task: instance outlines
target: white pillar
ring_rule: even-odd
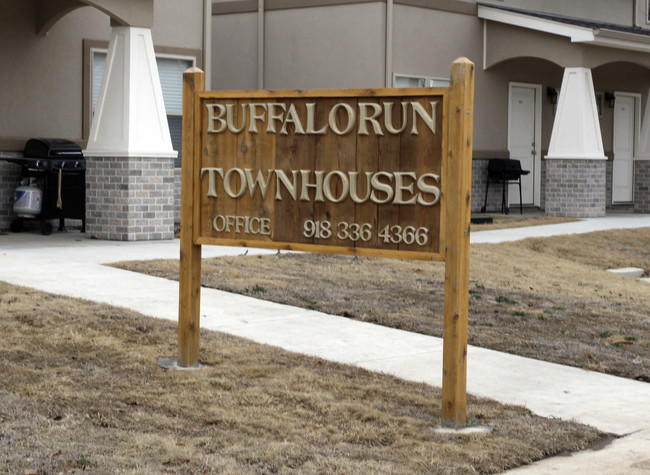
[[[589,68],[566,68],[564,74],[553,127],[547,159],[607,159],[604,152],[591,72]]]
[[[585,217],[600,217],[606,214],[606,168],[607,158],[604,153],[591,72],[588,68],[566,68],[564,74],[546,162],[545,199],[545,212],[552,216]]]
[[[111,37],[102,83],[94,115],[92,119],[89,140],[84,155],[90,157],[176,157],[177,153],[173,150],[166,115],[150,29],[118,26],[112,28]]]

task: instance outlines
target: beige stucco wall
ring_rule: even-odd
[[[401,5],[395,5],[393,40],[393,72],[399,74],[430,76],[441,78],[448,78],[451,63],[459,57],[466,57],[476,64],[475,92],[475,117],[474,140],[475,150],[488,155],[504,151],[508,141],[504,133],[504,124],[507,125],[507,88],[503,87],[503,77],[483,70],[483,21],[474,16]]]
[[[154,0],[154,25],[152,31],[154,46],[162,46],[193,49],[202,49],[203,39],[203,0]]]
[[[456,59],[461,56],[467,57],[475,63],[481,62],[482,54],[482,21],[474,16],[400,5],[395,5],[394,17],[393,48],[393,68],[396,73],[420,74],[445,78],[449,78],[449,65]]]
[[[383,87],[385,73],[385,6],[381,1],[376,3],[271,11],[266,14],[265,39],[265,88],[348,88]]]
[[[83,39],[108,41],[110,37],[110,18],[93,7],[84,7],[73,11],[54,24],[45,37],[36,35],[33,3],[20,0],[0,2],[0,101],[0,142],[12,138],[24,138],[38,136],[67,138],[77,140],[82,139],[83,83],[84,79],[83,62]],[[203,19],[203,0],[156,0],[155,7],[153,37],[155,45],[202,49]]]
[[[81,138],[82,110],[82,67],[83,47],[81,39],[85,37],[90,38],[108,39],[109,21],[107,16],[92,8],[86,7],[74,11],[55,24],[46,37],[36,36],[32,7],[30,2],[2,2],[0,13],[1,48],[0,85],[0,102],[3,106],[0,116],[0,136],[5,137],[51,136],[56,137]]]
[[[271,89],[346,88],[383,87],[385,70],[385,6],[382,1],[362,4],[276,10],[266,11],[264,17],[264,88]],[[258,63],[258,13],[254,12],[213,16],[212,88],[217,89],[257,89]]]
[[[257,13],[239,13],[230,15],[215,15],[212,19],[212,82],[211,89],[219,90],[240,89],[255,89],[257,85]]]

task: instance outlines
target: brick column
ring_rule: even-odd
[[[86,234],[93,238],[116,240],[144,240],[169,239],[173,237],[174,215],[174,159],[177,155],[172,146],[155,57],[150,29],[125,26],[113,26],[102,85],[93,119],[87,148],[84,152],[87,163],[87,207]]]
[[[641,160],[637,159],[634,163],[634,182],[634,213],[650,213],[650,160]]]
[[[612,201],[613,183],[612,179],[613,179],[613,160],[608,160],[606,164],[606,206],[609,210],[612,206]]]
[[[19,165],[0,160],[0,230],[5,230],[9,228],[11,223],[16,217],[13,211],[13,206],[16,187],[20,184],[21,174],[21,169]],[[22,154],[14,153],[1,154],[5,157],[11,158],[21,156],[22,158]]]
[[[551,216],[572,217],[598,217],[605,216],[606,197],[606,178],[607,158],[604,153],[591,72],[588,68],[565,68],[565,70],[546,161],[545,192],[545,212]]]
[[[180,216],[181,194],[181,174],[181,168],[175,168],[174,171],[174,223],[180,223]]]
[[[174,236],[174,166],[172,158],[148,157],[89,157],[87,161],[86,180],[87,186],[86,209],[86,235],[92,238],[128,241],[170,239]]]
[[[549,216],[586,218],[591,217],[600,217],[605,216],[606,197],[606,161],[599,159],[594,160],[555,159],[546,161],[545,204],[545,211]]]

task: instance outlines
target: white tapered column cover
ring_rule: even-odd
[[[111,38],[102,83],[94,115],[92,119],[89,140],[84,155],[88,156],[117,157],[176,157],[177,153],[173,149],[169,132],[150,28],[120,27],[112,27]]]
[[[547,159],[607,159],[604,152],[592,79],[591,70],[587,68],[566,68],[564,74],[551,137]]]

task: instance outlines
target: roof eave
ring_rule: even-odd
[[[617,31],[603,29],[601,30],[594,30],[594,39],[590,43],[595,45],[647,53],[650,52],[650,37]]]
[[[562,23],[547,19],[532,17],[526,14],[502,10],[481,5],[478,6],[478,17],[484,19],[547,33],[570,38],[572,42],[587,42],[595,40],[594,30],[590,28],[575,26]]]
[[[650,52],[650,37],[632,33],[603,29],[596,29],[568,24],[548,19],[535,17],[522,13],[507,11],[479,4],[478,11],[478,17],[484,19],[569,38],[571,42],[641,52]]]

